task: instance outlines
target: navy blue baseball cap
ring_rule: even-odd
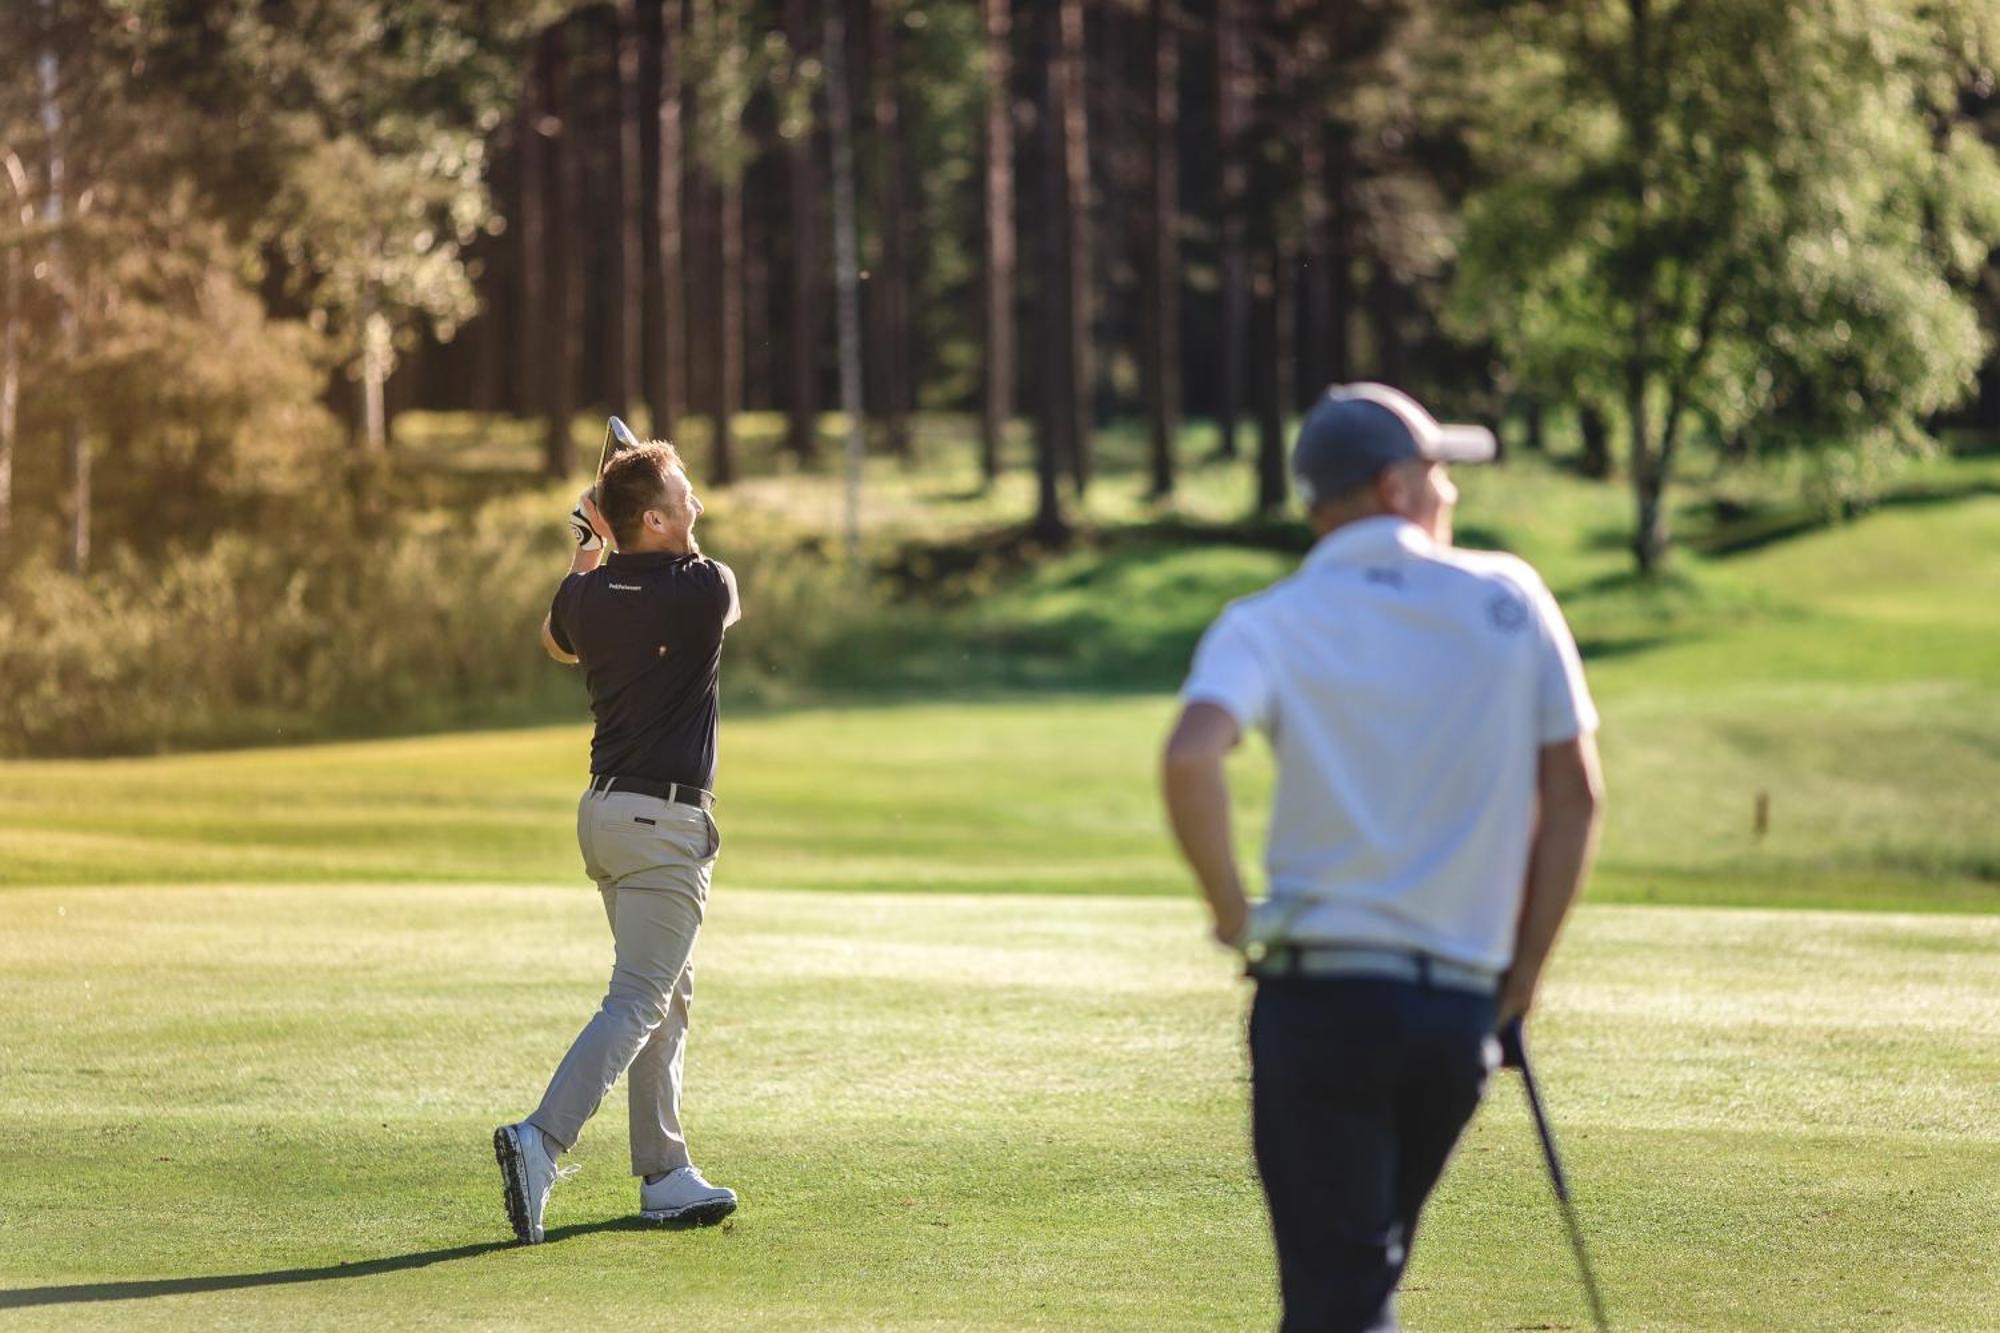
[[[1381,383],[1361,382],[1330,387],[1303,419],[1292,455],[1292,471],[1306,506],[1369,486],[1383,470],[1408,460],[1483,463],[1496,457],[1497,443],[1492,431],[1480,425],[1440,423],[1409,395]]]

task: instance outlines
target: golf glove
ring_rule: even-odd
[[[583,505],[582,497],[577,503],[568,516],[568,522],[580,550],[593,551],[603,548],[603,540],[592,527]]]

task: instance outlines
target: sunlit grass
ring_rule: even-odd
[[[10,1326],[437,1326],[660,1321],[700,1327],[1251,1327],[1274,1317],[1269,1244],[1247,1150],[1238,984],[1183,900],[785,893],[745,889],[726,850],[703,941],[687,1110],[697,1160],[746,1200],[729,1229],[670,1234],[618,1228],[635,1207],[616,1096],[578,1145],[585,1171],[552,1202],[553,1245],[512,1250],[485,1141],[493,1123],[525,1111],[602,984],[609,944],[588,888],[385,887],[26,890],[0,895],[0,930],[10,942],[0,1110],[12,1127],[0,1293]],[[2000,1261],[1985,1237],[2000,1146],[1988,1104],[2000,1044],[2000,920],[1606,907],[1584,909],[1570,932],[1536,1030],[1538,1064],[1619,1328],[1978,1329],[2000,1297]],[[1585,1315],[1517,1089],[1501,1075],[1432,1208],[1403,1305],[1413,1328],[1580,1327]]]

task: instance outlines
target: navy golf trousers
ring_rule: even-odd
[[[1495,999],[1464,990],[1393,980],[1353,977],[1297,977],[1260,980],[1250,1018],[1254,1144],[1275,1234],[1286,1333],[1373,1333],[1396,1328],[1394,1294],[1410,1252],[1422,1207],[1483,1091],[1488,1070],[1487,1041],[1495,1026]]]

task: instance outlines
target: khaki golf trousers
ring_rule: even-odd
[[[530,1122],[565,1149],[574,1145],[583,1127],[621,1074],[627,1078],[632,1172],[643,1177],[690,1164],[680,1119],[681,1081],[693,986],[692,949],[701,924],[720,836],[712,817],[700,808],[631,792],[586,792],[579,802],[577,829],[586,871],[599,887],[615,944],[615,962],[605,999],[563,1058]]]

